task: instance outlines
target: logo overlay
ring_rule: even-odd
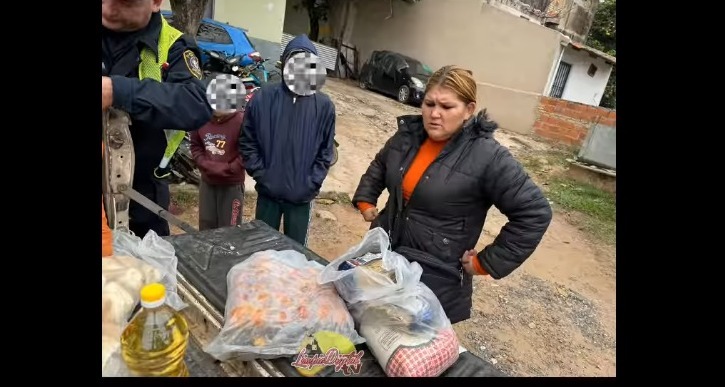
[[[327,367],[334,367],[334,372],[342,372],[346,376],[360,373],[362,365],[361,360],[365,351],[356,351],[354,344],[346,337],[337,333],[326,331],[320,331],[305,338],[301,344],[300,351],[291,364],[294,367],[304,376],[315,376]]]

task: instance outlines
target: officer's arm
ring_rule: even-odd
[[[203,76],[199,66],[199,52],[197,47],[182,36],[170,48],[168,58],[168,71],[161,70],[164,77],[164,83],[149,79],[141,80],[119,76],[112,76],[113,94],[113,106],[129,113],[134,124],[154,129],[162,129],[193,130],[198,129],[210,120],[212,114],[212,110],[207,100],[205,89],[200,80]],[[194,54],[198,61],[189,60],[189,51]]]

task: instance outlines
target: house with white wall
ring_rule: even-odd
[[[329,19],[320,25],[320,36],[325,44],[333,44],[332,39],[341,38],[343,43],[356,48],[361,66],[373,50],[388,49],[416,58],[434,68],[453,63],[470,68],[478,80],[479,100],[505,129],[529,133],[538,116],[539,97],[553,97],[594,106],[600,102],[616,59],[576,41],[561,32],[576,31],[572,36],[583,35],[588,28],[576,26],[589,24],[595,0],[574,0],[538,1],[549,5],[542,17],[534,17],[542,12],[521,6],[525,13],[511,9],[510,5],[516,3],[538,4],[533,0],[332,0]],[[256,48],[265,57],[278,57],[283,32],[294,35],[309,32],[309,19],[306,11],[298,7],[300,0],[209,0],[205,16],[245,29]],[[565,28],[550,28],[554,18]],[[164,0],[161,9],[170,9],[170,1]],[[432,20],[441,28],[430,28]]]
[[[593,48],[577,43],[572,42],[562,48],[560,59],[546,95],[552,97],[594,106],[599,106],[614,66],[616,65],[616,58]]]
[[[506,5],[523,2],[519,0],[332,0],[330,4],[329,18],[326,23],[320,25],[320,37],[329,40],[338,39],[348,46],[355,47],[358,59],[346,58],[349,62],[359,62],[358,72],[373,50],[390,50],[415,58],[433,68],[451,64],[457,64],[472,70],[477,81],[479,106],[486,108],[502,128],[522,133],[530,133],[539,115],[538,110],[541,97],[548,97],[554,92],[557,97],[596,106],[600,101],[615,59],[575,41],[577,36],[586,34],[587,24],[594,9],[592,0],[562,0],[557,2],[559,9],[583,10],[568,12],[565,16],[561,11],[544,12],[521,6],[517,11]],[[283,32],[294,35],[309,32],[308,13],[294,5],[300,0],[288,0]],[[552,16],[557,16],[559,24],[577,32],[568,36],[563,28],[553,28]],[[549,4],[547,11],[554,2],[526,0],[530,4]],[[597,69],[589,71],[592,64]],[[579,4],[590,4],[583,8]]]

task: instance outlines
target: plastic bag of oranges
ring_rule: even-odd
[[[217,337],[205,348],[206,352],[223,361],[233,357],[242,360],[291,356],[298,353],[301,344],[306,337],[320,331],[329,331],[341,334],[357,345],[365,341],[356,332],[352,317],[332,284],[319,285],[317,279],[324,266],[309,260],[301,253],[289,250],[283,251],[268,250],[256,253],[232,268],[227,275],[227,299],[225,309],[225,323]]]

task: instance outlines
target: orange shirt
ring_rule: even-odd
[[[437,142],[427,138],[422,145],[405,175],[402,184],[404,201],[408,201],[412,195],[415,188],[428,167],[430,166],[446,145],[448,141]],[[487,275],[488,273],[481,266],[477,257],[473,258],[473,269],[481,275]],[[360,211],[363,212],[371,208],[376,207],[372,203],[360,202],[356,205]]]
[[[426,138],[407,171],[403,179],[403,197],[405,201],[409,200],[420,179],[426,170],[439,154],[446,145],[447,141],[439,142],[434,141],[429,138]],[[359,202],[358,209],[363,212],[370,208],[375,207],[375,205],[369,203]]]
[[[103,203],[103,196],[102,198],[102,257],[107,257],[113,255],[113,242],[112,231],[108,224],[108,223]],[[103,145],[102,147],[102,154],[103,152]]]
[[[112,231],[109,226],[107,220],[106,214],[103,205],[103,200],[102,203],[102,257],[107,257],[113,255],[113,242]]]

